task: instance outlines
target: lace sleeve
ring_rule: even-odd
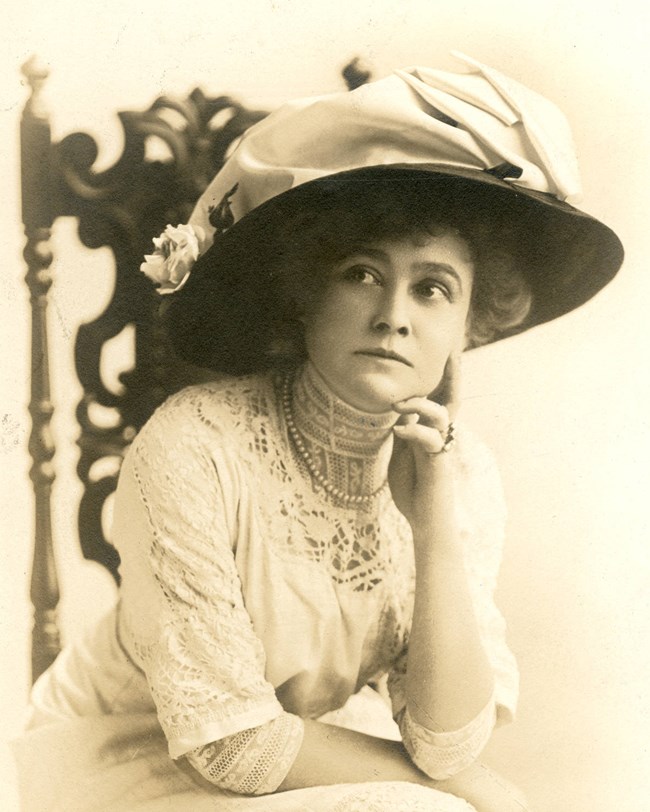
[[[187,754],[187,759],[203,778],[220,787],[240,794],[261,795],[274,792],[287,776],[298,754],[303,740],[304,724],[300,717],[286,712],[263,725],[234,734],[222,740],[196,749]]]
[[[245,608],[232,548],[236,538],[239,471],[233,455],[215,441],[214,430],[197,419],[182,395],[164,405],[138,435],[124,463],[116,496],[113,537],[122,559],[122,598],[120,631],[127,649],[145,672],[162,727],[168,739],[170,755],[175,759],[192,749],[277,717],[282,711],[271,684],[264,679],[265,653]]]
[[[491,698],[481,712],[463,728],[453,731],[437,732],[426,728],[413,719],[409,712],[408,708],[404,708],[398,720],[404,745],[415,764],[426,774],[435,780],[443,780],[452,776],[473,764],[489,741],[495,722],[495,700]]]
[[[406,698],[404,688],[408,658],[408,645],[404,648],[389,674],[388,683],[394,717],[400,724],[403,737],[413,739],[412,748],[418,752],[419,763],[435,764],[433,770],[461,769],[477,757],[487,742],[495,722],[502,723],[513,719],[518,693],[518,672],[515,660],[506,643],[506,624],[494,601],[494,593],[501,560],[506,514],[500,478],[493,457],[484,445],[466,435],[464,448],[459,448],[458,473],[459,513],[469,584],[483,645],[493,670],[495,682],[493,698],[479,716],[463,729],[445,734],[427,732],[416,729],[406,710]]]

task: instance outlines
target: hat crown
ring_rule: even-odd
[[[390,165],[438,165],[482,172],[506,164],[522,170],[509,176],[508,182],[522,188],[548,193],[560,200],[575,202],[582,194],[571,131],[565,117],[553,103],[503,74],[464,55],[456,54],[471,71],[463,73],[446,72],[424,67],[412,67],[395,71],[392,75],[350,91],[291,101],[248,130],[238,147],[200,199],[190,221],[204,230],[206,250],[215,231],[209,216],[227,195],[234,223],[270,199],[304,183],[334,174],[364,167]]]

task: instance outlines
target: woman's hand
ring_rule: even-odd
[[[392,407],[402,416],[394,429],[395,440],[388,475],[391,492],[396,505],[410,523],[414,533],[419,532],[426,535],[432,526],[437,511],[436,494],[442,488],[449,488],[451,484],[449,473],[450,455],[443,452],[449,427],[457,412],[460,370],[460,352],[449,357],[441,384],[431,398],[415,397],[396,403]]]

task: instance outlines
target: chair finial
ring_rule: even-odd
[[[32,54],[26,62],[21,67],[21,71],[31,89],[31,93],[26,107],[33,116],[38,117],[45,118],[46,114],[45,107],[41,95],[41,91],[49,75],[50,71],[46,64],[37,55]]]
[[[372,76],[372,69],[358,56],[352,59],[342,70],[342,75],[349,90],[353,90],[368,82]]]

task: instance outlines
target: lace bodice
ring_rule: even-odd
[[[167,400],[138,435],[124,463],[116,496],[114,538],[123,562],[119,629],[125,648],[145,673],[173,758],[195,747],[276,718],[283,710],[313,719],[338,707],[372,678],[389,671],[395,714],[404,707],[401,684],[405,668],[414,584],[410,529],[384,488],[371,502],[352,507],[337,503],[312,481],[291,448],[280,405],[281,383],[269,377],[251,377],[194,386]],[[498,478],[487,450],[466,434],[455,453],[468,572],[484,642],[496,674],[496,700],[505,714],[513,710],[517,689],[516,666],[504,642],[504,624],[491,599],[500,559],[504,515]]]

